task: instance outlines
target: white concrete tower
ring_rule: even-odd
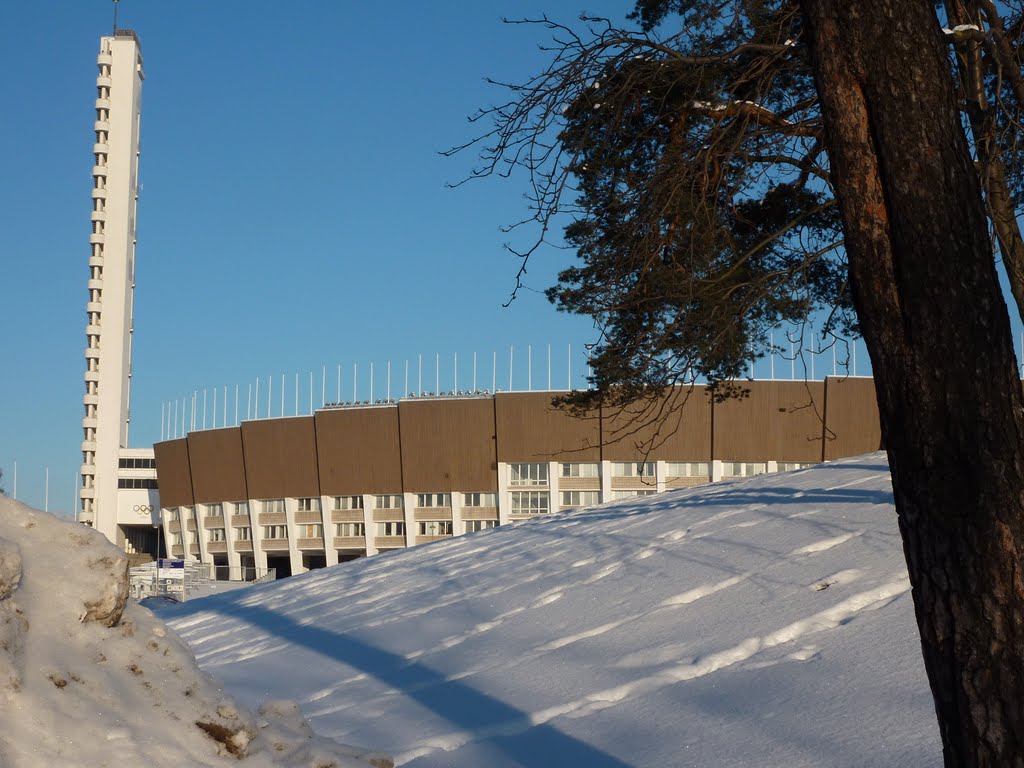
[[[127,448],[129,429],[134,276],[141,89],[144,76],[140,44],[132,30],[115,30],[114,35],[101,37],[98,66],[93,179],[87,315],[87,335],[82,455],[83,453],[80,521],[98,529],[114,543],[124,542],[123,534],[118,536],[118,470],[122,449]]]

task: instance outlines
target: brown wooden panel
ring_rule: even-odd
[[[503,463],[554,461],[581,462],[601,460],[599,415],[576,417],[552,407],[552,393],[502,393],[494,396],[498,460]]]
[[[826,405],[826,431],[825,458],[829,460],[866,453],[878,450],[882,445],[879,415],[873,378],[837,378],[829,377],[826,381],[827,394]]]
[[[266,499],[288,497],[308,497],[320,495],[313,417],[295,417],[242,422],[241,430],[245,469],[249,498]]]
[[[661,399],[628,406],[602,409],[603,459],[611,461],[661,460],[684,461],[709,461],[711,457],[711,405],[706,386],[670,388]]]
[[[795,381],[743,382],[741,386],[748,392],[747,397],[730,399],[713,405],[714,438],[713,443],[714,459],[729,461],[766,461],[771,460],[809,462],[821,462],[823,454],[824,383]]]
[[[204,503],[245,500],[249,498],[246,483],[245,467],[243,459],[241,429],[236,427],[189,433],[187,438],[195,503]]]
[[[161,507],[168,508],[194,504],[187,440],[183,438],[154,444],[154,449]]]
[[[315,414],[320,479],[323,495],[388,494],[402,492],[401,460],[397,406],[324,410]]]
[[[449,492],[455,490],[497,489],[497,470],[494,441],[495,433],[493,400],[479,399],[404,401],[398,406],[401,432],[402,471],[405,492]]]

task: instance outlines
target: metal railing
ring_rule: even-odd
[[[200,592],[213,581],[227,581],[257,583],[275,580],[277,569],[269,568],[216,566],[198,561],[172,560],[164,559],[130,569],[129,579],[130,595],[136,599],[157,596],[164,596],[183,602]]]

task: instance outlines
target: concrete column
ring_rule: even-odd
[[[414,517],[414,509],[417,495],[412,493],[405,493],[403,496],[403,510],[406,529],[406,546],[409,547],[415,544],[416,530],[416,525]]]
[[[451,492],[451,499],[452,521],[452,530],[454,537],[465,533],[462,517],[462,510],[463,494],[460,492]]]
[[[250,523],[250,530],[253,547],[253,556],[255,568],[257,569],[257,578],[262,577],[266,572],[268,568],[267,557],[262,545],[262,529],[259,523],[259,516],[261,509],[261,502],[254,499],[248,499],[248,503]]]
[[[656,461],[656,474],[657,492],[659,493],[664,492],[667,488],[667,471],[666,462],[662,460]]]
[[[228,580],[241,580],[241,573],[240,556],[235,550],[235,539],[234,528],[231,522],[234,510],[234,503],[224,502],[222,506],[225,529],[225,540],[227,549],[228,571]]]
[[[363,494],[363,513],[365,540],[365,545],[367,556],[377,554],[378,550],[374,544],[375,529],[373,518],[373,507],[375,499],[374,495]]]
[[[324,496],[320,497],[321,515],[326,563],[327,567],[338,564],[337,550],[333,547],[334,529],[334,525],[331,519],[331,509],[333,509],[333,497]]]
[[[723,462],[720,460],[713,460],[710,467],[711,473],[711,482],[718,482],[722,480],[723,476],[722,472],[723,470],[722,466]]]
[[[601,497],[601,501],[604,503],[611,501],[613,499],[612,490],[612,462],[605,460],[600,463]]]
[[[498,508],[498,513],[499,525],[507,525],[510,521],[511,498],[508,484],[509,480],[509,466],[505,463],[498,462],[498,490],[496,500]]]
[[[297,498],[285,498],[285,508],[288,542],[288,549],[292,576],[306,572],[302,562],[302,556],[297,544],[298,531],[296,521]]]
[[[212,564],[212,558],[208,552],[207,532],[204,523],[207,509],[207,505],[203,504],[195,504],[195,516],[197,532],[197,538],[200,550],[199,561],[210,567]]]
[[[548,464],[549,504],[549,512],[554,513],[560,511],[561,501],[559,491],[560,470],[561,462],[551,462]]]

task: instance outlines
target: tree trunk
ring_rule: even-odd
[[[958,117],[946,53],[931,0],[802,0],[825,123],[833,178],[843,215],[852,290],[871,359],[924,658],[941,731],[946,766],[1024,767],[1024,408],[1006,311],[993,262],[979,182]]]

